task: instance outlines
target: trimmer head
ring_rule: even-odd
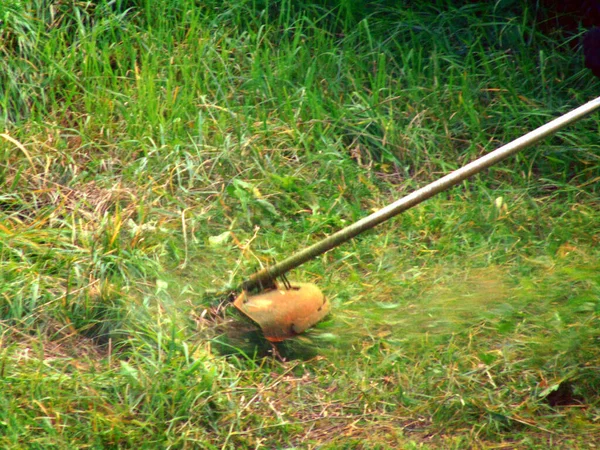
[[[316,285],[309,283],[290,282],[285,288],[276,284],[273,288],[251,295],[245,290],[235,299],[234,306],[259,325],[267,339],[272,342],[279,342],[297,335],[316,324],[326,316],[330,310],[330,303]]]

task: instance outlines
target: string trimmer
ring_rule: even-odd
[[[238,290],[242,292],[233,300],[235,307],[259,325],[267,339],[273,342],[283,341],[303,332],[324,318],[330,310],[330,303],[315,284],[288,282],[284,275],[291,270],[387,220],[407,210],[516,153],[534,144],[600,107],[600,96],[515,140],[425,186],[370,215],[274,265],[263,269],[249,277]],[[276,282],[277,278],[283,279],[281,283]]]

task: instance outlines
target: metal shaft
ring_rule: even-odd
[[[421,188],[374,213],[316,243],[300,251],[277,264],[263,269],[251,276],[242,286],[246,289],[252,289],[270,284],[276,278],[306,262],[349,240],[359,234],[405,211],[439,193],[459,183],[510,156],[530,146],[590,113],[600,107],[600,97],[591,101],[565,114],[480,158]]]

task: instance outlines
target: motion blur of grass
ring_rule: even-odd
[[[257,268],[277,260],[597,95],[598,82],[584,70],[577,32],[548,27],[550,12],[533,8],[534,2],[337,2],[144,0],[77,1],[3,0],[0,11],[0,447],[4,448],[485,448],[585,448],[600,444],[600,169],[598,116],[587,118],[524,153],[296,270],[293,278],[316,281],[333,301],[333,314],[313,330],[279,348],[286,361],[262,357],[265,345],[236,314],[202,295],[208,290],[235,285]]]

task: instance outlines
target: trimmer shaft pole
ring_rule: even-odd
[[[271,284],[274,279],[297,267],[305,262],[314,258],[389,219],[480,172],[506,158],[532,145],[592,112],[600,107],[600,97],[593,100],[534,130],[519,138],[427,185],[372,214],[293,255],[273,266],[265,268],[254,274],[244,283],[243,287],[248,290]]]

